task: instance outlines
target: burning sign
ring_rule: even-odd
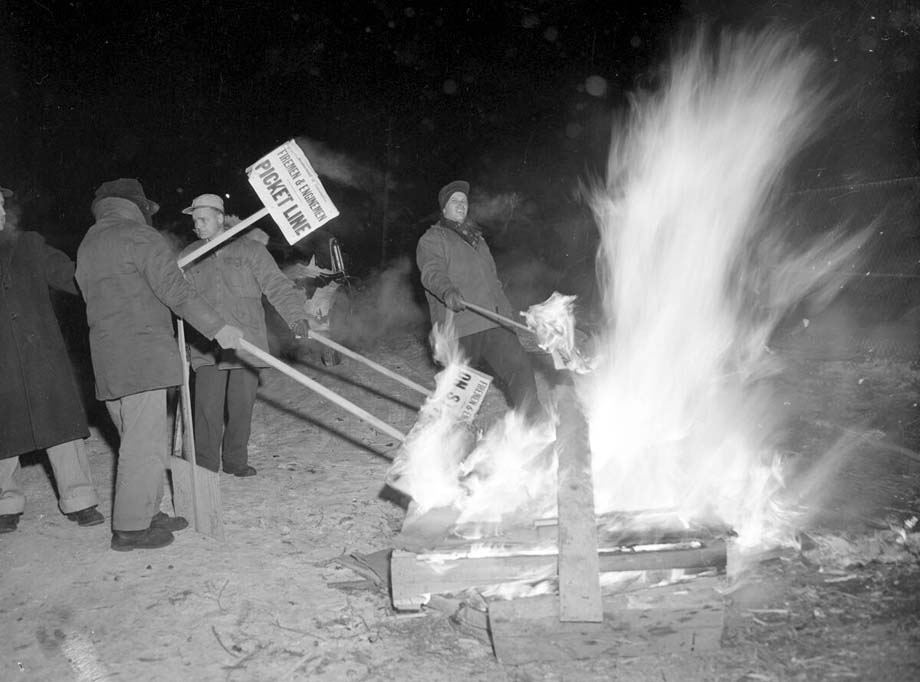
[[[263,157],[247,169],[248,180],[290,244],[295,243],[339,215],[339,211],[328,196],[317,174],[304,153],[294,140],[289,140]]]
[[[449,388],[443,400],[448,409],[453,409],[459,421],[468,423],[472,421],[479,409],[493,378],[479,371],[464,365],[452,365],[444,371],[450,374],[444,379]]]

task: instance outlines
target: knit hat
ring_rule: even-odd
[[[127,199],[133,202],[144,212],[151,216],[155,214],[160,208],[159,204],[147,198],[139,181],[132,178],[121,178],[105,182],[96,190],[94,204],[103,198],[114,197]]]
[[[469,197],[469,183],[462,180],[455,180],[441,188],[438,194],[439,207],[442,210],[451,196],[456,192],[461,192]]]
[[[214,194],[202,194],[195,198],[190,206],[182,210],[182,214],[191,215],[197,208],[212,208],[224,214],[224,204],[222,198]]]
[[[3,199],[8,199],[12,197],[14,193],[13,190],[0,186],[0,194],[5,198]]]

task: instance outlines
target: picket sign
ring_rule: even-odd
[[[458,420],[464,422],[471,423],[481,406],[492,380],[491,376],[464,365],[457,365],[454,369],[454,374],[451,378],[451,387],[442,400],[448,409],[454,411]]]
[[[271,215],[290,244],[294,244],[337,216],[339,212],[327,194],[318,176],[300,146],[292,138],[264,156],[246,170],[249,182],[265,206],[218,237],[201,245],[178,261],[180,270],[241,232],[266,215]],[[453,410],[460,421],[471,422],[480,408],[492,380],[491,376],[462,365],[456,368],[457,373],[450,389],[443,399],[448,409]],[[310,336],[327,345],[335,345],[339,351],[362,361],[380,371],[385,369],[315,333]],[[406,379],[386,370],[385,374],[408,384]],[[411,387],[426,394],[431,392],[413,383]]]
[[[337,216],[339,212],[326,192],[318,176],[300,146],[292,139],[273,150],[247,169],[248,180],[287,240],[292,245]]]
[[[248,179],[262,202],[264,207],[214,239],[206,242],[179,260],[178,264],[181,269],[240,233],[265,216],[271,215],[290,244],[296,243],[327,222],[338,216],[339,212],[327,194],[317,174],[299,146],[294,140],[289,140],[262,158],[247,169]]]

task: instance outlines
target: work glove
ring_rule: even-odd
[[[313,277],[313,283],[315,287],[320,288],[324,287],[332,283],[344,281],[346,277],[344,272],[336,272],[334,273],[322,273]]]
[[[449,289],[444,296],[444,303],[448,308],[454,312],[462,311],[465,307],[461,294],[457,289]]]
[[[309,338],[309,332],[310,328],[308,320],[304,319],[301,319],[292,324],[290,328],[295,340],[305,340]]]
[[[216,333],[215,338],[221,347],[227,349],[234,349],[238,348],[243,337],[243,331],[236,327],[231,325],[225,325]]]

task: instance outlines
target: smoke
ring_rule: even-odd
[[[427,319],[427,313],[416,299],[412,279],[414,273],[412,263],[406,255],[388,264],[386,269],[372,274],[366,278],[360,290],[355,293],[352,299],[350,314],[342,320],[341,327],[337,327],[336,336],[341,343],[354,348],[368,347],[396,332],[410,330],[423,325]]]
[[[868,229],[847,239],[839,229],[799,252],[790,253],[783,237],[786,226],[777,197],[790,163],[826,121],[833,104],[810,51],[800,48],[790,35],[770,29],[757,35],[724,34],[714,44],[702,30],[671,60],[658,93],[636,96],[625,127],[614,130],[606,183],[594,188],[592,205],[602,237],[598,260],[607,325],[600,367],[579,386],[589,413],[597,512],[672,507],[687,515],[714,514],[737,528],[744,542],[761,542],[776,517],[772,499],[781,484],[781,473],[773,461],[777,425],[772,413],[769,386],[763,379],[779,370],[776,357],[767,352],[766,342],[780,319],[807,294],[827,299],[836,291],[835,276],[870,234]]]
[[[486,222],[491,223],[500,221],[506,223],[514,218],[517,212],[519,218],[526,217],[518,210],[522,203],[519,195],[515,193],[504,193],[486,194],[477,190],[475,199],[470,206],[470,216],[476,222]]]
[[[383,187],[384,175],[381,171],[353,159],[343,153],[332,150],[324,143],[312,140],[306,137],[297,137],[296,141],[309,159],[311,164],[319,175],[346,186],[363,191],[371,191],[378,190]]]

